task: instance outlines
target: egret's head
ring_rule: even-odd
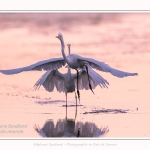
[[[72,45],[68,44],[67,43],[68,48],[69,56],[70,54],[70,46]]]
[[[59,40],[63,40],[63,37],[61,33],[58,33],[58,36],[55,37],[59,39]]]
[[[67,45],[69,49],[71,45],[69,44],[67,44]]]

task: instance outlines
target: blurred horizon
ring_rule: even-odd
[[[15,67],[10,65],[3,59],[14,60],[22,58],[27,59],[30,63],[34,63],[37,61],[51,58],[52,57],[62,57],[60,50],[60,45],[59,41],[55,37],[60,31],[64,37],[65,45],[71,44],[71,52],[81,55],[85,57],[89,57],[94,54],[95,59],[101,57],[100,61],[107,61],[112,63],[116,66],[131,64],[131,58],[138,62],[143,61],[149,62],[150,36],[147,34],[150,33],[150,21],[148,18],[150,17],[150,13],[0,13],[0,27],[1,31],[0,38],[0,46],[1,58],[4,62],[3,65],[1,62],[0,66],[3,70],[7,65],[7,68]],[[146,54],[145,60],[141,59],[141,55],[143,55]],[[117,63],[121,61],[126,61],[127,64]],[[23,65],[29,65],[22,62],[20,62],[20,66]],[[116,53],[120,55],[120,57],[115,57]],[[67,51],[65,48],[66,53],[67,55]],[[14,47],[14,50],[11,48]]]

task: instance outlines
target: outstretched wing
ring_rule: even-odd
[[[35,132],[36,130],[38,134],[43,137],[47,137],[45,133],[44,133],[42,129],[40,129],[40,127],[35,124],[34,126]]]
[[[104,128],[100,127],[102,128],[97,128],[96,132],[94,133],[93,137],[97,137],[104,136],[106,134],[108,133],[106,132],[109,132],[108,126]]]
[[[42,84],[45,89],[46,90],[50,92],[52,92],[56,86],[57,91],[61,92],[65,92],[65,87],[64,78],[63,76],[65,75],[61,74],[58,70],[50,70],[48,71],[42,75],[42,77],[35,83],[34,87],[35,89],[39,89]]]
[[[34,87],[35,90],[39,89],[41,86],[42,84],[43,86],[43,84],[47,78],[48,76],[52,76],[55,70],[51,70],[53,71],[50,70],[46,72],[45,72],[35,84]]]
[[[5,70],[0,70],[1,73],[8,75],[15,74],[25,71],[30,71],[34,70],[39,71],[44,70],[48,71],[46,70],[55,70],[60,68],[65,65],[66,62],[65,62],[64,58],[54,58],[50,59],[38,62],[29,66],[24,67],[20,68]]]
[[[92,69],[88,67],[89,78],[92,88],[92,89],[96,88],[97,84],[98,85],[102,88],[104,87],[105,89],[105,87],[109,88],[106,86],[110,84],[101,76],[93,70]],[[88,76],[86,70],[81,70],[79,73],[79,77],[78,82],[79,90],[83,90],[84,89],[88,90],[90,89],[89,85]],[[74,82],[77,89],[77,76],[75,73]]]
[[[103,88],[108,88],[109,82],[105,79],[99,74],[89,67],[88,68],[88,73],[92,81],[93,79],[96,83],[96,84],[95,88],[98,84],[101,88],[105,87]]]
[[[91,67],[96,69],[100,71],[109,72],[113,75],[119,77],[120,78],[130,76],[134,76],[139,74],[137,73],[131,73],[122,71],[112,68],[103,62],[100,62],[91,58],[86,58],[78,56],[78,59],[80,62],[84,61],[88,62]]]

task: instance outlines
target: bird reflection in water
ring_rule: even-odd
[[[47,120],[43,127],[43,128],[40,129],[40,127],[36,125],[35,124],[34,128],[38,133],[39,134],[43,137],[73,137],[73,138],[77,137],[81,138],[79,137],[99,137],[103,136],[109,131],[108,127],[102,128],[103,127],[99,128],[93,123],[89,122],[82,123],[84,122],[76,122],[76,124],[74,119],[59,119],[56,124],[56,127],[54,124],[53,120],[49,119],[51,120]]]

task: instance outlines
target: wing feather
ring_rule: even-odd
[[[92,69],[88,67],[89,78],[91,85],[93,89],[97,87],[95,86],[99,86],[98,85],[102,88],[103,87],[105,88],[106,87],[108,88],[107,84],[108,86],[109,84],[107,80],[106,80],[101,76],[93,70]],[[87,73],[84,69],[80,71],[79,74],[78,84],[79,86],[79,90],[84,90],[82,89],[88,90],[90,89],[89,84]],[[77,75],[74,75],[74,82],[77,89]]]
[[[34,88],[36,90],[40,88],[40,87],[48,76],[51,76],[53,74],[51,70],[48,71],[42,75],[40,79],[35,83]]]
[[[63,59],[65,58],[51,58],[53,59],[44,60],[36,63],[29,66],[24,67],[20,68],[5,70],[0,70],[1,73],[8,75],[16,74],[24,71],[30,71],[34,70],[39,71],[46,70],[44,71],[51,70],[55,70],[60,68],[66,64],[65,60]]]
[[[98,84],[103,86],[105,89],[105,87],[108,88],[107,84],[108,85],[109,85],[108,81],[105,79],[99,74],[93,70],[89,67],[88,68],[88,72],[92,79],[94,79]]]
[[[57,91],[61,92],[65,92],[65,86],[64,79],[64,75],[62,74],[57,70],[50,70],[48,71],[44,74],[42,76],[35,84],[34,87],[35,89],[39,89],[42,84],[43,86],[44,87],[46,91],[52,92],[56,86]]]
[[[121,78],[129,76],[134,76],[139,74],[137,73],[131,73],[122,71],[112,68],[108,65],[103,62],[100,62],[91,58],[86,58],[76,55],[78,56],[78,60],[82,63],[82,61],[84,61],[88,62],[91,67],[100,71],[109,72],[113,75],[118,77]]]

